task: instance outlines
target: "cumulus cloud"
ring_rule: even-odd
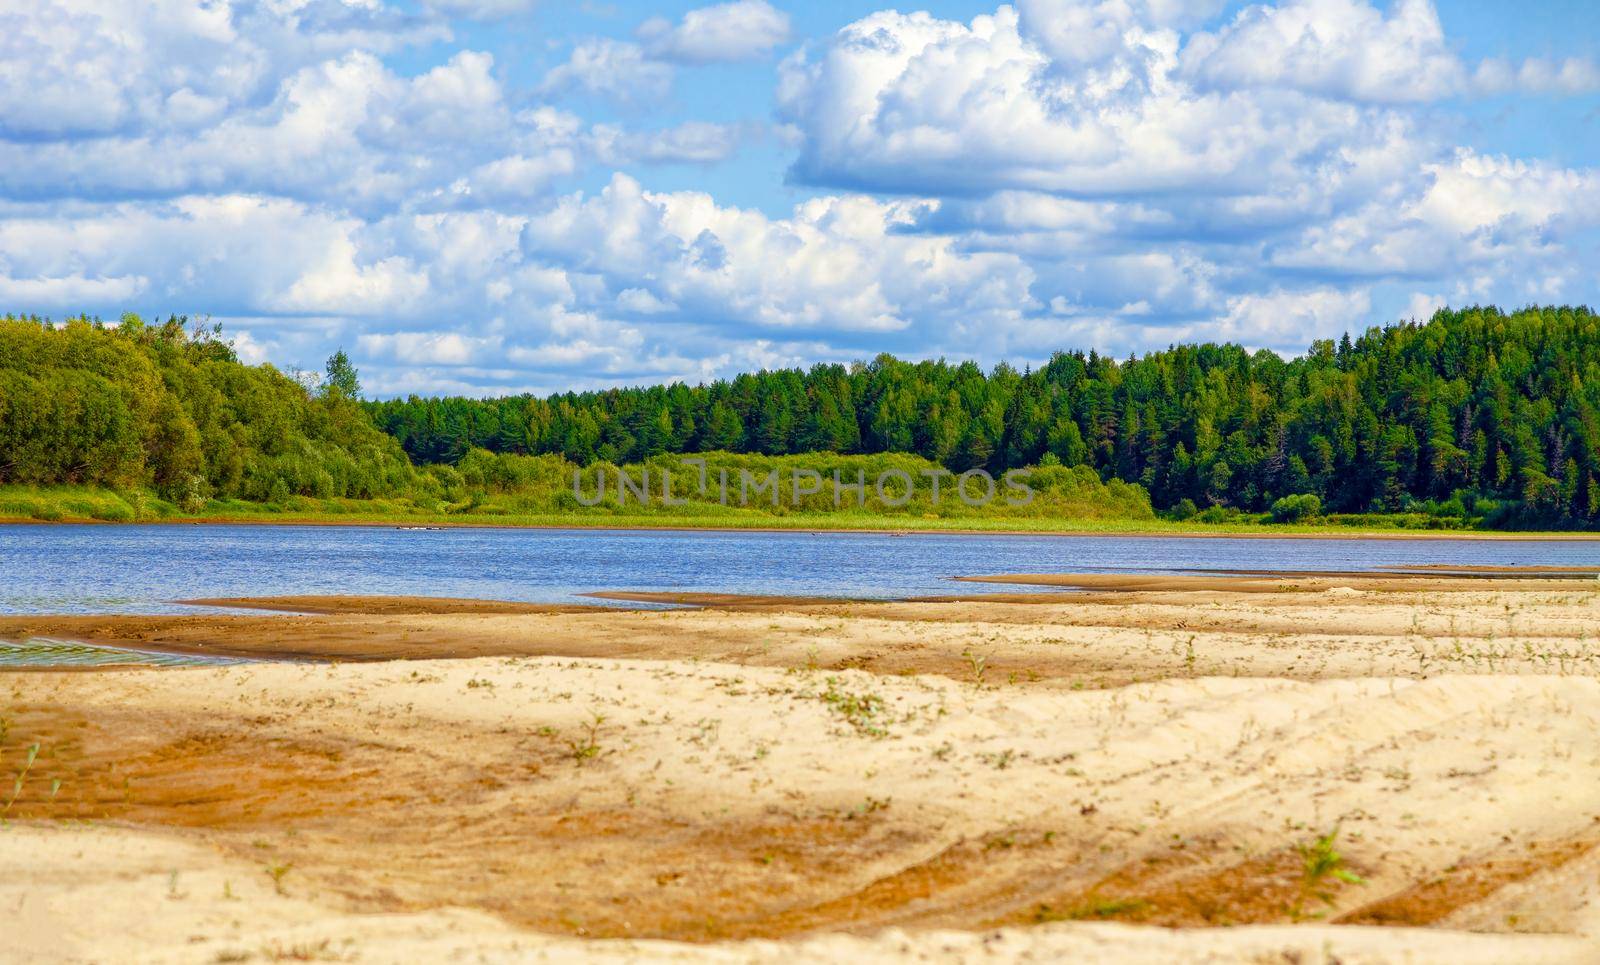
[[[1363,0],[1292,0],[1275,6],[1251,6],[1242,11],[1233,22],[1215,33],[1198,33],[1183,47],[1182,64],[1185,75],[1202,86],[1221,89],[1286,87],[1360,101],[1398,102],[1434,100],[1458,91],[1466,80],[1464,68],[1449,48],[1432,0],[1398,0],[1386,14]]]
[[[354,52],[300,70],[284,79],[275,97],[256,108],[239,110],[203,130],[146,132],[101,138],[89,152],[73,141],[0,140],[0,191],[19,198],[177,196],[207,191],[253,192],[306,200],[322,200],[372,213],[398,207],[452,207],[526,202],[545,195],[592,164],[713,162],[733,155],[746,136],[742,126],[694,122],[657,130],[632,130],[613,125],[587,125],[575,114],[549,107],[515,108],[495,73],[491,55],[467,51],[414,77],[400,77],[370,53]]]
[[[539,89],[545,94],[583,93],[633,107],[661,100],[669,93],[675,78],[675,66],[738,62],[758,59],[789,39],[789,17],[763,0],[735,0],[729,3],[690,10],[677,25],[661,17],[648,19],[636,31],[639,43],[603,37],[587,39],[574,45],[566,61],[547,72]]]
[[[664,18],[652,18],[639,27],[638,36],[652,55],[663,60],[688,64],[731,62],[759,59],[790,38],[789,16],[763,0],[736,0],[731,2],[690,10],[676,26]]]
[[[282,77],[327,57],[354,50],[382,53],[449,35],[444,26],[376,2],[355,4],[332,0],[201,2],[197,0],[150,0],[144,3],[110,3],[97,0],[34,0],[0,6],[0,137],[90,137],[135,129],[191,129],[272,94]]]
[[[1569,256],[1563,241],[1585,228],[1600,225],[1600,173],[1465,152],[1426,167],[1421,179],[1305,232],[1271,251],[1272,264],[1305,272],[1364,278],[1445,278],[1464,271],[1488,272],[1511,284],[1506,296],[1525,300],[1540,291],[1558,298],[1568,282],[1587,271]]]
[[[314,367],[337,343],[353,348],[368,388],[378,393],[539,391],[726,375],[742,369],[894,353],[1024,361],[1091,344],[1120,355],[1185,339],[1222,339],[1293,352],[1313,338],[1457,301],[1594,300],[1594,239],[1600,232],[1600,170],[1459,148],[1441,117],[1469,96],[1552,97],[1600,89],[1588,59],[1461,62],[1428,0],[1293,0],[1248,6],[1219,22],[1220,0],[1023,0],[962,24],[923,13],[874,12],[783,60],[776,70],[778,125],[687,117],[656,124],[587,120],[581,94],[643,107],[660,102],[689,65],[759,60],[789,41],[789,18],[763,1],[730,2],[647,23],[630,37],[586,39],[531,89],[485,51],[418,45],[450,39],[445,17],[490,19],[527,10],[525,0],[432,0],[413,13],[377,0],[154,0],[140,7],[86,0],[7,6],[0,0],[0,300],[21,311],[192,311],[225,321],[245,358]],[[807,194],[788,211],[733,206],[707,192],[651,190],[651,164],[720,165],[771,131]]]
[[[601,38],[580,43],[574,47],[567,61],[552,69],[546,74],[540,89],[544,94],[575,91],[602,96],[624,103],[633,104],[662,99],[670,89],[673,79],[673,68],[668,64],[652,58],[637,43]]]
[[[1114,57],[1053,60],[1022,28],[1017,13],[1005,7],[966,26],[920,14],[877,13],[845,28],[823,49],[784,61],[779,89],[780,111],[804,136],[791,177],[810,185],[941,195],[985,194],[996,190],[1031,189],[1082,197],[1113,197],[1155,192],[1267,197],[1293,193],[1308,183],[1322,195],[1338,192],[1352,179],[1373,176],[1369,165],[1386,165],[1411,154],[1409,125],[1400,117],[1288,91],[1200,93],[1179,80],[1177,34],[1134,27],[1103,33]]]
[[[1558,63],[1536,58],[1517,64],[1495,58],[1471,67],[1458,58],[1445,36],[1432,0],[1398,0],[1385,13],[1364,0],[1289,0],[1274,6],[1250,6],[1219,31],[1191,36],[1182,50],[1183,75],[1202,87],[1218,89],[1258,88],[1295,89],[1369,103],[1425,102],[1465,94],[1515,91],[1573,94],[1600,89],[1600,68],[1591,61],[1571,57]]]
[[[525,387],[652,377],[709,377],[755,357],[796,361],[831,353],[861,354],[888,338],[903,346],[945,346],[961,355],[1027,338],[1030,269],[1013,255],[961,253],[950,238],[898,233],[917,203],[833,197],[804,203],[785,219],[720,205],[704,193],[651,191],[619,174],[600,193],[566,195],[544,211],[521,217],[480,210],[396,215],[372,221],[331,214],[315,204],[246,195],[184,197],[170,202],[126,202],[11,217],[0,223],[0,251],[6,254],[0,289],[50,307],[159,302],[159,307],[201,306],[220,318],[247,318],[254,345],[292,351],[294,326],[260,320],[305,318],[331,338],[350,331],[359,359],[381,367],[472,370],[475,378]]]
[[[1350,290],[1321,287],[1300,291],[1277,290],[1233,296],[1227,300],[1227,310],[1217,325],[1222,339],[1240,341],[1252,347],[1265,347],[1294,352],[1301,351],[1312,339],[1333,337],[1345,332],[1364,328],[1370,316],[1371,306],[1370,292],[1359,288]]]
[[[1226,337],[1284,348],[1370,307],[1374,283],[1447,278],[1455,266],[1472,265],[1478,299],[1497,292],[1521,299],[1532,278],[1543,292],[1573,292],[1570,240],[1600,219],[1589,199],[1594,173],[1463,153],[1416,120],[1411,105],[1488,90],[1579,92],[1590,82],[1588,61],[1467,66],[1454,55],[1430,0],[1400,0],[1382,12],[1365,0],[1297,0],[1248,7],[1219,27],[1199,29],[1216,5],[1116,0],[1025,0],[965,23],[891,11],[868,15],[782,64],[778,108],[798,146],[790,178],[806,185],[942,198],[913,215],[909,231],[954,235],[961,251],[1015,254],[1035,272],[1031,295],[1071,331],[1149,344],[1176,337]]]
[[[949,238],[896,232],[913,218],[917,203],[876,201],[862,197],[818,199],[799,205],[790,218],[773,220],[759,212],[718,206],[709,195],[686,192],[655,194],[621,174],[595,197],[571,196],[529,222],[523,236],[523,250],[536,257],[564,262],[575,270],[593,272],[678,306],[686,313],[730,324],[776,330],[816,330],[838,334],[902,332],[918,325],[920,338],[957,336],[956,343],[986,329],[998,337],[1019,320],[1028,304],[1029,269],[1012,255],[960,253]]]
[[[456,332],[401,332],[363,334],[358,339],[358,347],[369,356],[415,366],[459,366],[477,363],[482,364],[500,349],[503,340],[499,338],[476,338]]]

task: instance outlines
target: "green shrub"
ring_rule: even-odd
[[[1272,503],[1270,514],[1272,521],[1281,524],[1300,522],[1320,516],[1322,507],[1321,500],[1317,495],[1308,493],[1285,496]]]

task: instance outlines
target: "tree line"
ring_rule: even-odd
[[[329,380],[317,391],[269,366],[244,366],[216,327],[193,326],[181,316],[152,325],[129,313],[113,326],[79,317],[58,325],[36,317],[0,317],[0,483],[41,484],[79,483],[123,489],[149,489],[186,508],[197,509],[213,498],[282,502],[291,495],[367,498],[414,490],[420,477],[394,439],[378,430],[354,397],[354,369],[330,367]]]
[[[994,472],[1034,464],[1092,467],[1101,477],[1143,485],[1156,507],[1185,513],[1215,506],[1262,512],[1284,497],[1313,494],[1328,511],[1486,516],[1497,525],[1591,525],[1600,519],[1600,319],[1586,307],[1531,308],[1508,314],[1491,307],[1475,307],[1317,342],[1295,360],[1227,344],[1180,345],[1122,361],[1094,352],[1061,352],[1034,371],[879,356],[870,362],[751,373],[723,381],[491,399],[413,398],[366,403],[376,423],[420,462],[455,462],[475,447],[506,453],[559,454],[577,463],[642,461],[664,453],[720,451],[774,455],[815,451],[916,454],[959,472],[978,467]]]
[[[722,381],[490,399],[418,398],[360,402],[358,375],[342,352],[330,359],[326,379],[293,378],[268,365],[244,366],[219,331],[175,317],[153,324],[128,314],[113,325],[79,317],[60,324],[29,317],[0,317],[0,483],[77,483],[150,489],[187,506],[227,498],[280,503],[288,496],[443,498],[469,452],[560,457],[579,465],[640,463],[674,453],[913,455],[961,472],[981,467],[996,476],[1024,465],[1085,467],[1101,479],[1143,487],[1155,507],[1179,516],[1275,510],[1287,518],[1326,512],[1409,512],[1509,527],[1593,526],[1600,522],[1600,317],[1585,307],[1442,310],[1426,323],[1398,323],[1314,344],[1294,360],[1233,345],[1181,345],[1120,361],[1097,352],[1061,352],[1037,369],[877,357],[869,362],[750,373]]]

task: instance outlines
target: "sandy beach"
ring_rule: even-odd
[[[1600,950],[1600,580],[1488,579],[1422,574],[1369,577],[1008,578],[1016,592],[891,603],[672,595],[670,611],[385,598],[248,600],[251,615],[0,617],[0,640],[46,637],[262,660],[237,666],[0,674],[0,906],[8,910],[7,956],[38,961],[509,960],[706,961],[969,960],[1408,962],[1598,961]]]

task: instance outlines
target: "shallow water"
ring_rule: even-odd
[[[305,594],[405,594],[548,602],[592,601],[579,595],[596,590],[662,590],[889,598],[959,592],[1008,591],[1016,587],[950,584],[953,576],[1021,572],[1179,572],[1199,569],[1356,570],[1421,564],[1600,566],[1600,542],[1412,539],[1350,540],[1013,535],[715,532],[478,529],[406,530],[382,527],[71,525],[0,526],[0,613],[130,613],[197,612],[174,602],[186,598]]]
[[[188,666],[214,666],[238,664],[248,662],[237,658],[172,654],[102,646],[45,638],[31,638],[20,642],[0,641],[0,669],[129,666],[173,667]]]

